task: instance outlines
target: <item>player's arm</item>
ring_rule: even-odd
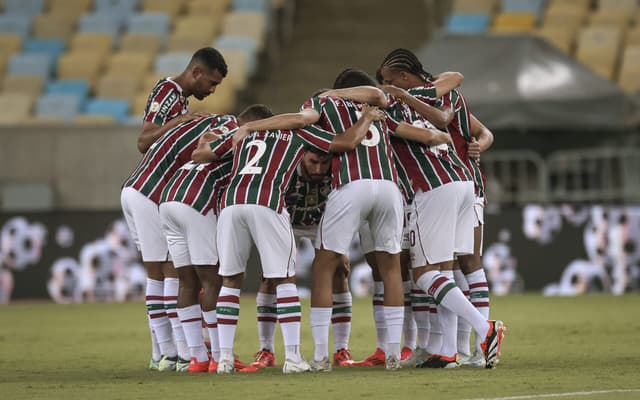
[[[469,143],[468,152],[469,157],[474,159],[479,160],[480,154],[490,148],[494,140],[494,134],[472,114],[470,114],[470,132],[472,141]]]
[[[312,125],[320,119],[320,115],[314,108],[305,108],[296,113],[286,113],[273,116],[268,118],[247,122],[240,127],[233,136],[233,147],[251,132],[269,130],[288,130],[299,129],[309,125]]]
[[[355,101],[360,103],[364,103],[377,106],[381,108],[387,108],[388,104],[387,98],[382,90],[372,86],[358,86],[356,87],[330,90],[323,93],[319,96],[332,96]]]
[[[210,132],[207,132],[200,137],[196,149],[192,153],[192,160],[197,163],[206,163],[219,160],[220,159],[219,155],[214,152],[211,143],[218,140],[221,140],[220,136]]]
[[[362,111],[361,116],[355,124],[354,124],[343,133],[335,136],[330,144],[329,151],[334,153],[345,152],[355,149],[365,137],[372,123],[383,119],[386,117],[385,113],[377,107],[364,104]]]
[[[448,93],[452,90],[460,86],[465,77],[459,72],[442,72],[437,76],[435,81],[432,82],[436,89],[436,98],[442,97],[444,95]]]
[[[422,143],[429,146],[433,146],[443,144],[453,144],[451,136],[447,133],[436,129],[416,127],[405,122],[402,122],[396,127],[395,134],[403,139]]]
[[[451,107],[446,106],[436,107],[432,106],[412,95],[407,91],[401,88],[391,85],[382,85],[380,89],[406,104],[427,120],[437,127],[443,129],[447,127],[454,117],[454,113]]]
[[[168,131],[173,128],[182,123],[199,117],[209,115],[206,113],[201,113],[197,112],[195,113],[190,113],[181,115],[168,121],[163,125],[158,125],[155,123],[149,121],[145,121],[141,132],[138,138],[137,143],[138,150],[143,154],[149,149],[151,145]]]

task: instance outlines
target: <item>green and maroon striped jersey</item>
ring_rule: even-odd
[[[479,197],[484,197],[484,175],[475,159],[470,159],[468,155],[468,146],[472,139],[470,131],[470,114],[466,100],[462,94],[455,89],[450,92],[441,98],[442,104],[446,106],[451,107],[454,113],[454,117],[446,129],[452,137],[458,155],[471,172],[473,177],[475,188],[475,194]]]
[[[300,170],[302,166],[299,164],[292,176],[290,184],[285,196],[285,202],[292,226],[299,227],[318,226],[324,212],[328,196],[331,191],[331,187],[332,179],[330,174],[326,175],[321,182],[310,182],[305,179]]]
[[[237,129],[235,118],[227,116],[213,115],[185,122],[168,131],[154,143],[144,155],[136,168],[123,185],[123,187],[132,187],[156,203],[159,203],[161,194],[166,185],[178,169],[191,160],[191,155],[197,146],[198,138],[213,127],[222,132]],[[223,125],[221,119],[226,121]]]
[[[454,147],[445,144],[436,146],[428,146],[420,143],[399,139],[392,142],[394,151],[398,161],[402,166],[410,180],[414,192],[419,190],[427,191],[448,183],[456,181],[468,181],[472,179],[470,172],[457,155]],[[391,95],[388,111],[394,118],[402,120],[417,127],[428,128],[434,128],[432,124],[410,107],[392,96]],[[428,104],[435,105],[437,101],[435,88],[431,85],[408,89],[409,94]]]
[[[338,154],[333,158],[332,165],[333,187],[336,188],[355,180],[362,179],[369,179],[388,180],[397,183],[397,173],[393,158],[389,136],[397,128],[398,122],[389,116],[384,120],[373,122],[365,138],[354,150]],[[302,128],[308,132],[329,132],[335,134],[341,134],[357,122],[361,115],[362,105],[352,101],[334,97],[321,97],[317,96],[308,100],[302,107],[313,109],[320,114],[320,120],[315,124]]]
[[[157,82],[152,90],[147,102],[144,113],[143,121],[153,123],[162,126],[168,121],[183,114],[187,113],[188,109],[188,99],[183,95],[181,87],[175,82],[169,78],[163,78]]]
[[[177,201],[190,206],[205,216],[212,208],[217,214],[221,192],[227,186],[233,160],[229,157],[223,160],[202,164],[190,161],[180,167],[170,179],[162,192],[160,202]],[[222,117],[216,120],[217,125],[210,125],[208,131],[223,137],[230,137],[235,131],[236,126],[230,122],[235,120],[235,116],[226,116],[227,118]],[[213,152],[219,155],[226,150],[227,143],[222,140],[217,140],[211,143]]]
[[[328,153],[334,135],[327,133],[312,133],[302,130],[270,130],[253,132],[236,145],[234,151],[233,164],[230,182],[223,195],[222,202],[222,208],[229,206],[241,204],[256,204],[271,208],[277,212],[281,212],[285,207],[284,195],[290,183],[291,176],[302,156],[306,146],[311,146]]]

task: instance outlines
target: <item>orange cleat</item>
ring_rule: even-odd
[[[210,364],[210,360],[200,362],[199,363],[195,357],[192,357],[189,364],[188,369],[188,373],[207,373],[209,369]]]
[[[251,363],[251,365],[259,368],[272,367],[277,365],[275,356],[273,352],[267,349],[262,349],[254,355],[255,361]]]
[[[211,357],[208,368],[208,373],[211,373],[216,374],[217,372],[218,363],[212,358]]]
[[[355,362],[352,358],[352,357],[349,350],[342,348],[344,349],[339,349],[333,356],[333,365],[336,366],[353,366]]]
[[[354,362],[351,366],[384,366],[386,362],[385,357],[385,353],[381,348],[376,348],[375,352],[363,360]]]
[[[414,351],[410,348],[405,346],[405,347],[402,348],[401,353],[401,361],[404,361],[412,356],[413,352]]]

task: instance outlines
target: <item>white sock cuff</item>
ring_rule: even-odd
[[[149,295],[163,295],[164,291],[164,282],[161,280],[156,280],[148,278],[146,280],[146,293]]]
[[[453,270],[443,270],[439,272],[444,276],[450,279],[452,279],[454,278],[454,274]]]
[[[374,294],[383,294],[384,292],[384,283],[382,282],[374,281]]]
[[[222,286],[219,293],[219,297],[224,295],[229,296],[235,296],[239,297],[241,292],[241,290],[239,289]]]
[[[257,307],[258,306],[267,306],[276,303],[277,295],[273,294],[258,292],[256,298]]]
[[[182,308],[177,308],[177,312],[180,320],[182,321],[201,317],[201,309],[199,305],[193,305]]]
[[[403,281],[402,286],[403,284],[403,292],[406,294],[411,293],[412,287],[413,289],[413,283],[410,279],[409,281]]]
[[[439,275],[440,275],[440,272],[436,270],[432,270],[434,271],[429,271],[420,276],[420,278],[416,281],[416,285],[422,290],[426,293],[428,293],[429,288],[434,279]]]
[[[298,296],[298,292],[296,284],[292,283],[284,283],[286,284],[281,284],[276,287],[277,297],[285,297]]]
[[[311,327],[318,326],[328,326],[330,322],[332,313],[332,307],[311,307],[310,312],[310,319]]]
[[[352,296],[350,292],[345,292],[341,293],[337,293],[332,295],[332,299],[334,303],[347,303],[351,304],[352,302]]]
[[[466,275],[466,278],[469,284],[471,284],[481,282],[487,282],[485,272],[483,268],[479,269]]]

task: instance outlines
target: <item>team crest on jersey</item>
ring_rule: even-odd
[[[223,126],[219,128],[219,130],[221,134],[226,134],[230,131],[228,127],[224,126]]]
[[[150,111],[153,112],[157,112],[159,110],[160,106],[161,105],[157,102],[153,102],[150,106]]]
[[[320,194],[325,197],[330,193],[331,189],[330,185],[325,185],[320,188]]]

